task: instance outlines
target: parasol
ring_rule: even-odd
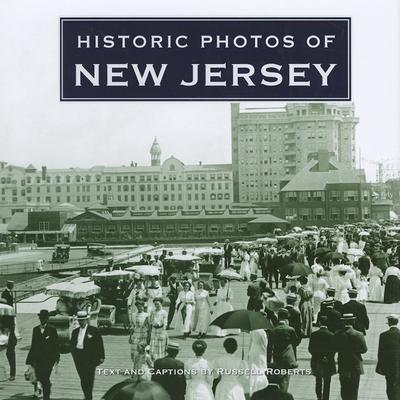
[[[304,265],[306,264],[293,262],[282,267],[281,272],[285,273],[290,276],[294,277],[294,276],[298,277],[303,276],[307,276],[311,274],[312,274],[312,269],[308,266]]]
[[[98,294],[101,290],[100,286],[95,285],[91,280],[90,282],[81,283],[67,282],[56,283],[46,287],[46,294],[66,297],[73,298],[83,298],[88,297],[92,295]]]
[[[128,271],[122,270],[112,270],[114,271],[102,272],[95,273],[91,276],[96,280],[112,280],[129,279],[130,275],[131,275]]]
[[[349,248],[346,253],[350,256],[360,256],[364,255],[364,251],[360,249],[354,248]]]
[[[367,231],[361,231],[360,233],[359,231],[359,236],[368,236],[371,234]]]
[[[200,261],[201,259],[200,257],[192,255],[188,255],[181,254],[179,255],[174,255],[166,257],[166,259],[176,261]]]
[[[242,280],[242,278],[240,274],[229,268],[224,270],[216,276],[227,279],[228,281],[233,280]]]
[[[223,249],[215,248],[197,248],[199,249],[195,249],[194,254],[195,256],[214,255],[223,255],[224,252]]]
[[[13,307],[8,305],[9,304],[4,304],[0,302],[0,316],[15,316],[15,311]]]
[[[134,266],[126,268],[126,270],[136,272],[144,276],[156,276],[160,275],[160,271],[159,271],[158,267],[157,267],[153,265],[137,265],[135,266]]]
[[[272,324],[262,313],[254,311],[244,310],[233,310],[225,313],[216,318],[210,325],[215,325],[223,329],[241,329],[243,334],[242,359],[244,358],[244,332],[248,332],[259,329],[263,329],[265,330],[273,328]]]
[[[272,244],[277,243],[278,240],[275,238],[267,237],[263,237],[265,238],[260,238],[256,240],[259,243],[270,243]]]
[[[168,393],[157,383],[153,381],[147,380],[140,380],[128,379],[118,383],[110,388],[104,395],[101,400],[172,400]]]
[[[326,255],[326,254],[331,252],[331,249],[330,249],[326,247],[320,247],[315,250],[314,255],[317,257]]]

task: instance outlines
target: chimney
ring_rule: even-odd
[[[46,166],[42,166],[42,179],[43,181],[46,180],[47,171],[47,167]]]
[[[319,150],[318,153],[318,171],[321,172],[329,172],[329,166],[330,154],[328,150]]]

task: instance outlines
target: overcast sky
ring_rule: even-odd
[[[102,165],[128,165],[132,160],[141,164],[149,164],[149,149],[154,137],[158,136],[164,159],[172,154],[186,163],[224,163],[231,162],[230,137],[230,104],[225,102],[59,102],[59,17],[96,17],[200,16],[239,16],[281,17],[298,16],[352,16],[352,66],[353,98],[360,121],[357,129],[358,141],[363,158],[374,160],[400,158],[399,119],[400,103],[399,64],[399,0],[316,0],[204,1],[161,1],[45,0],[0,0],[0,28],[1,50],[0,75],[0,158],[10,163],[25,166],[32,162],[35,166],[64,167]],[[371,164],[363,163],[371,178],[376,168]]]

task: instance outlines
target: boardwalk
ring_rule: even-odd
[[[398,305],[368,304],[371,326],[367,336],[368,352],[364,356],[365,375],[361,379],[359,400],[382,400],[386,399],[384,378],[375,374],[376,358],[379,333],[386,329],[385,316],[390,313],[398,312]],[[0,400],[25,400],[30,399],[33,392],[31,385],[24,381],[24,363],[30,343],[31,328],[37,323],[37,316],[26,314],[18,317],[19,326],[23,337],[17,348],[17,379],[13,382],[0,383]],[[52,378],[53,386],[52,400],[77,400],[83,398],[78,379],[70,354],[62,355],[57,374],[53,374]],[[128,339],[125,334],[105,334],[104,339],[106,351],[106,360],[103,366],[107,368],[131,368]],[[315,399],[314,388],[314,378],[310,376],[294,376],[291,381],[289,390],[294,396],[295,400],[310,400]],[[94,399],[100,399],[101,395],[113,384],[126,378],[119,376],[96,376]],[[235,308],[244,308],[247,301],[245,283],[234,283],[232,287],[235,295],[234,304]],[[205,356],[211,360],[222,354],[222,339],[207,339],[208,349]],[[185,341],[178,339],[176,331],[169,331],[170,337],[179,342],[182,348],[179,358],[184,360],[191,356],[191,350],[192,338]],[[308,368],[310,356],[307,350],[308,340],[303,339],[298,351],[299,363],[299,368]],[[336,374],[332,382],[331,400],[340,400],[338,378]],[[245,341],[247,350],[248,346],[248,338],[246,334]]]

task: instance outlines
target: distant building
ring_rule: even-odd
[[[242,202],[252,203],[263,202],[275,202],[279,200],[280,183],[282,179],[289,179],[302,169],[310,159],[310,155],[317,152],[321,149],[326,149],[333,154],[335,159],[348,168],[356,168],[356,135],[355,128],[359,120],[355,115],[354,105],[327,103],[289,103],[283,108],[247,109],[241,109],[239,104],[231,104],[232,159],[233,179],[234,190],[233,194],[235,203]]]
[[[283,214],[287,220],[296,225],[318,225],[329,226],[337,224],[352,223],[371,218],[371,208],[372,200],[370,184],[365,182],[365,177],[357,170],[352,170],[330,157],[329,151],[318,151],[318,157],[308,162],[306,166],[288,182],[283,184],[280,195]]]
[[[270,214],[264,209],[237,209],[186,211],[150,211],[146,212],[128,211],[111,211],[105,208],[97,209],[89,209],[85,212],[66,221],[70,224],[77,226],[77,241],[99,241],[116,242],[138,240],[150,241],[159,240],[173,241],[178,240],[221,240],[227,238],[243,238],[250,235],[271,232],[278,227],[284,230],[288,222]]]
[[[115,208],[135,211],[174,210],[199,210],[203,209],[220,210],[229,207],[233,199],[232,170],[230,164],[208,164],[186,165],[176,158],[172,156],[161,162],[161,147],[155,138],[150,150],[151,166],[139,166],[132,162],[130,166],[113,167],[97,166],[86,168],[48,169],[44,166],[38,171],[32,164],[26,168],[0,163],[0,223],[9,222],[13,213],[18,212],[52,209],[64,203],[70,203],[82,209],[97,204],[106,204]]]

